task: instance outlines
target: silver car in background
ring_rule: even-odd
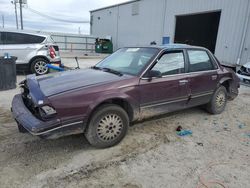
[[[17,64],[17,70],[27,70],[32,72],[30,73],[34,73],[37,75],[41,75],[45,74],[49,72],[49,68],[45,65],[51,63],[56,63],[61,64],[61,61],[59,53],[59,47],[55,44],[50,35],[36,34],[23,32],[11,31],[0,30],[0,56],[4,56],[7,52],[11,56],[17,56],[16,66]]]
[[[237,74],[237,75],[243,83],[250,84],[250,62],[247,63],[241,66],[239,70],[238,70],[236,74]]]

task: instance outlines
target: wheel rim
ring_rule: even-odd
[[[36,73],[39,74],[44,74],[48,71],[48,67],[47,66],[46,67],[47,63],[43,61],[38,61],[37,63],[36,61],[34,68]]]
[[[221,107],[225,104],[226,97],[224,92],[222,92],[218,93],[218,95],[216,97],[216,106],[220,108]]]
[[[97,134],[98,136],[101,140],[106,142],[115,140],[121,133],[122,132],[123,124],[121,117],[115,114],[107,114],[109,115],[105,115],[99,122],[97,128]]]

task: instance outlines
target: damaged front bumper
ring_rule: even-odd
[[[238,77],[242,82],[250,84],[250,76],[239,74],[241,73],[236,73],[236,74]]]
[[[238,77],[241,81],[242,82],[249,84],[250,84],[250,62],[242,66],[241,67],[237,72],[238,73],[236,73]]]
[[[26,130],[32,134],[33,135],[39,136],[45,138],[51,137],[55,138],[66,135],[80,133],[84,131],[83,121],[74,122],[66,124],[67,125],[62,125],[59,119],[55,119],[48,121],[43,121],[34,116],[25,105],[23,101],[22,96],[23,95],[19,94],[14,96],[12,103],[12,107],[11,109],[13,116],[17,123],[20,132],[26,132],[23,130]]]

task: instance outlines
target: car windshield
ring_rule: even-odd
[[[123,74],[138,75],[149,62],[157,53],[160,50],[156,48],[123,48],[118,50],[114,53],[100,62],[95,66],[95,68],[112,70],[120,73]]]

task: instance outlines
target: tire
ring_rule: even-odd
[[[93,146],[99,148],[105,148],[113,146],[119,143],[125,136],[126,135],[129,124],[129,120],[128,115],[124,109],[117,105],[109,104],[108,105],[104,105],[97,109],[94,113],[89,122],[88,127],[85,133],[85,136],[89,143]]]
[[[226,106],[227,100],[227,91],[225,87],[223,86],[219,86],[221,87],[217,88],[213,95],[211,100],[207,105],[207,111],[212,114],[219,114],[223,112]]]
[[[31,62],[31,72],[34,74],[39,75],[43,75],[48,73],[49,72],[49,68],[45,66],[49,63],[48,60],[47,60],[43,58],[37,58]]]

